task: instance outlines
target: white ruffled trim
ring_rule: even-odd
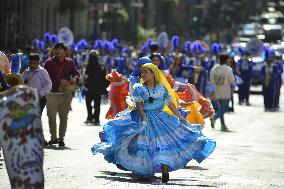
[[[134,108],[136,105],[135,103],[130,96],[126,96],[126,102],[128,105],[129,106]]]
[[[129,109],[127,109],[123,111],[118,113],[117,114],[115,118],[115,120],[131,120],[131,116],[129,112]]]
[[[142,87],[143,89],[143,85],[139,83],[135,83],[133,86],[133,90],[134,89],[137,87]]]
[[[178,90],[181,83],[182,82],[175,81],[173,88],[174,91],[177,91]]]
[[[136,97],[132,97],[131,100],[136,103],[137,102],[144,102],[144,99],[142,98]]]

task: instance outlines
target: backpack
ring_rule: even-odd
[[[215,85],[224,85],[225,81],[225,74],[222,70],[220,65],[217,65],[214,70],[213,80],[214,80]]]

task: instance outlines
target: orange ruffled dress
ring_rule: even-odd
[[[122,75],[117,72],[116,70],[112,70],[111,73],[106,75],[106,79],[111,82],[110,83],[108,90],[109,90],[109,94],[110,106],[108,111],[106,114],[106,119],[113,119],[117,113],[122,111],[126,109],[127,108],[126,97],[128,94],[128,83],[123,80]]]
[[[191,111],[191,113],[185,118],[192,124],[204,124],[204,119],[213,116],[214,112],[215,112],[210,100],[209,100],[201,95],[193,84],[189,84],[183,92],[177,92],[179,98],[185,102],[196,102],[184,108]],[[168,74],[164,77],[166,77],[168,81],[171,86],[174,86],[175,82],[175,81],[171,75],[172,74]],[[203,116],[203,120],[200,116],[200,113]]]

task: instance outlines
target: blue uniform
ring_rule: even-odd
[[[244,101],[248,104],[249,103],[250,87],[251,86],[252,74],[253,62],[249,60],[240,59],[237,64],[239,68],[240,74],[241,79],[242,77],[243,83],[239,85],[239,92],[238,90],[239,96],[239,103],[243,103]]]
[[[194,70],[192,67],[192,63],[193,59],[192,57],[185,57],[183,60],[182,68],[185,73],[186,71],[186,74],[185,74],[188,81],[188,82],[193,84],[193,80]]]
[[[195,60],[191,60],[189,64],[190,64],[190,68],[189,71],[195,73],[196,71],[196,66],[201,67],[201,69],[198,77],[196,82],[194,78],[195,77],[193,73],[193,78],[191,78],[191,79],[196,87],[199,93],[200,93],[205,97],[207,97],[206,90],[206,89],[208,82],[208,61],[203,59],[193,59]],[[201,62],[198,62],[199,61]]]
[[[118,55],[120,56],[115,57],[114,62],[114,67],[118,72],[119,73],[123,75],[128,76],[129,74],[128,68],[127,65],[127,60],[126,56]]]
[[[263,90],[264,102],[265,110],[268,111],[275,111],[277,107],[277,103],[279,103],[279,98],[277,101],[278,96],[279,84],[279,67],[277,64],[271,65],[273,66],[265,65],[262,69],[262,76],[264,77],[263,84]]]
[[[183,67],[183,64],[185,60],[185,57],[183,55],[181,56],[179,61],[181,61],[180,64],[177,65],[177,63],[175,67],[171,66],[170,68],[170,72],[172,76],[175,80],[176,81],[183,83],[185,83],[185,77],[183,77],[187,74],[184,73],[185,71]],[[173,60],[176,61],[177,61],[177,59]]]
[[[28,54],[24,54],[21,59],[21,71],[23,71],[27,68],[29,67],[29,55]]]
[[[114,68],[114,64],[113,61],[114,63],[114,58],[113,57],[109,55],[106,55],[103,57],[103,61],[107,68],[109,72],[113,69],[116,69]]]
[[[276,65],[277,68],[276,73],[276,77],[275,75],[276,79],[276,109],[277,109],[281,108],[279,106],[279,102],[281,90],[282,82],[282,76],[281,78],[283,71],[283,62],[277,62]]]

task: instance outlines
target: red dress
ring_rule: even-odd
[[[182,92],[177,92],[179,98],[186,102],[191,102],[195,101],[199,103],[201,106],[200,112],[202,115],[204,119],[212,116],[214,113],[215,112],[210,100],[209,100],[201,95],[193,84],[191,84]],[[169,73],[166,77],[171,86],[174,86],[175,81]]]
[[[109,94],[110,106],[108,111],[106,114],[106,119],[113,119],[117,113],[122,111],[126,109],[127,108],[126,97],[128,94],[128,83],[123,80],[122,75],[117,72],[116,70],[112,70],[112,72],[111,73],[106,75],[106,78],[109,82],[110,80],[109,90]]]

